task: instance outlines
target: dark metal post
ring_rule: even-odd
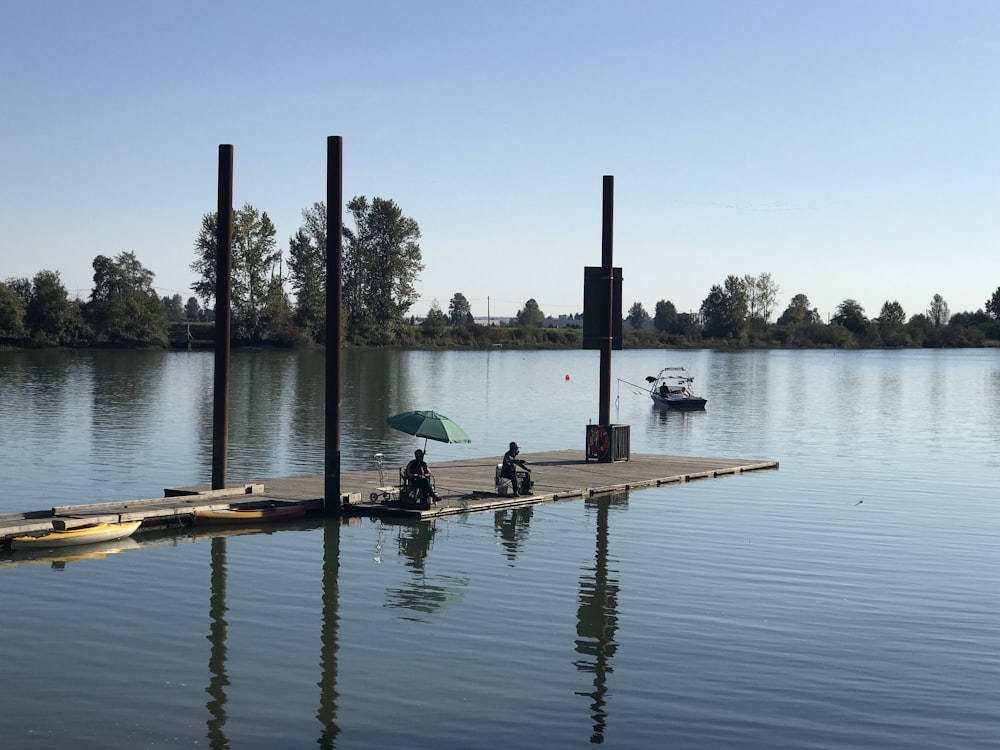
[[[219,151],[216,256],[215,335],[212,489],[225,489],[227,460],[230,368],[232,235],[233,231],[232,193],[233,179],[233,145],[219,145]]]
[[[610,425],[611,397],[612,390],[611,375],[611,357],[614,333],[613,317],[615,306],[612,302],[614,298],[613,241],[614,177],[606,174],[603,178],[602,248],[602,264],[603,274],[609,286],[607,311],[606,334],[601,338],[600,361],[599,425]]]
[[[325,446],[325,475],[324,504],[327,511],[339,512],[341,507],[341,398],[342,310],[343,195],[342,178],[342,136],[329,136],[328,141],[327,181],[326,278],[326,376],[325,407],[326,423]]]

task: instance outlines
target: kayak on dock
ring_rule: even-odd
[[[14,537],[11,541],[11,549],[16,550],[54,548],[102,543],[127,537],[136,532],[142,521],[130,521],[117,523],[96,523],[66,528],[54,528],[47,532]]]

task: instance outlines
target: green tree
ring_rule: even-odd
[[[908,346],[911,340],[905,331],[906,317],[905,312],[898,301],[885,301],[875,322],[882,345],[894,347]]]
[[[276,298],[270,292],[282,252],[276,246],[276,230],[266,212],[262,213],[248,203],[241,209],[235,212],[233,234],[233,321],[236,337],[256,344],[265,340],[266,319],[272,318],[275,311],[267,311],[267,302]]]
[[[985,311],[993,316],[994,319],[1000,319],[1000,286],[993,293],[990,299],[987,300],[985,304]]]
[[[327,248],[327,209],[324,202],[316,202],[312,207],[302,210],[303,225],[289,241],[289,276],[296,298],[295,311],[295,320],[312,338],[325,341]]]
[[[25,311],[25,326],[31,339],[37,343],[60,345],[77,343],[87,334],[79,304],[68,299],[66,288],[62,283],[58,272],[47,270],[37,272],[32,282],[31,296]]]
[[[517,311],[515,318],[518,325],[526,327],[541,327],[545,319],[545,315],[540,309],[535,299],[532,298],[527,300],[523,309]]]
[[[0,339],[7,338],[20,338],[24,333],[24,326],[25,304],[9,285],[0,283]]]
[[[843,327],[857,335],[862,335],[866,333],[868,321],[864,313],[864,310],[860,303],[853,299],[846,299],[838,305],[836,313],[832,316],[832,322]]]
[[[630,308],[626,318],[633,330],[638,330],[642,329],[650,317],[640,302],[635,302]]]
[[[677,312],[675,305],[669,301],[661,300],[656,303],[654,310],[654,328],[658,331],[666,333],[671,333],[676,332]]]
[[[437,300],[433,300],[427,315],[421,324],[421,332],[424,337],[431,340],[436,340],[445,332],[448,326],[448,320],[438,304]]]
[[[903,326],[906,322],[906,316],[902,307],[898,301],[894,301],[890,302],[886,300],[883,305],[876,321],[880,329],[897,329]]]
[[[5,282],[6,286],[12,290],[26,308],[31,298],[33,285],[32,280],[25,277],[8,277]]]
[[[948,305],[944,299],[940,294],[935,294],[932,299],[929,309],[927,311],[927,317],[934,327],[940,327],[946,325],[950,316]]]
[[[474,320],[471,310],[471,306],[467,298],[460,292],[456,292],[449,303],[448,319],[452,325],[472,324]]]
[[[810,324],[817,324],[821,322],[819,314],[815,308],[811,308],[809,298],[804,294],[795,294],[788,306],[779,318],[777,322],[777,326],[790,326],[795,327]]]
[[[249,203],[233,213],[232,266],[231,270],[233,335],[235,339],[258,343],[262,341],[269,289],[281,257],[275,241],[276,230],[266,212],[261,213]],[[218,214],[205,214],[202,219],[202,227],[196,239],[196,259],[190,268],[199,276],[192,288],[206,305],[215,299]]]
[[[348,338],[355,341],[383,344],[390,343],[402,333],[407,312],[417,299],[415,280],[423,267],[420,247],[417,241],[421,236],[417,221],[404,215],[395,202],[377,197],[370,202],[363,196],[352,198],[347,207],[353,219],[354,229],[345,226],[343,230],[345,241],[343,261],[343,298]]]
[[[756,331],[761,334],[765,332],[774,312],[777,299],[780,288],[773,280],[770,273],[762,273],[757,276],[747,274],[742,278],[747,297],[747,312],[748,324]]]
[[[169,322],[181,322],[186,320],[186,316],[184,306],[183,299],[180,294],[175,294],[171,296],[164,296],[162,300]]]
[[[679,335],[690,341],[694,341],[701,338],[703,326],[699,315],[691,313],[678,313],[673,329],[671,333]]]
[[[731,275],[726,278],[723,286],[714,285],[700,307],[705,335],[712,338],[741,339],[745,336],[747,320],[747,292],[745,282],[741,278]]]
[[[202,310],[196,297],[190,297],[185,306],[185,320],[191,322],[200,321],[203,316]]]
[[[134,253],[129,251],[121,253],[113,259],[103,255],[98,256],[92,261],[94,286],[85,312],[98,340],[120,345],[166,345],[168,320],[166,308],[152,286],[154,274],[143,266]]]
[[[218,213],[210,213],[202,215],[201,226],[195,241],[195,259],[190,265],[190,270],[195,273],[197,277],[191,288],[206,307],[214,307],[216,292],[217,244]]]
[[[284,288],[283,281],[279,276],[273,276],[269,282],[266,290],[261,319],[261,337],[263,341],[274,342],[282,344],[292,344],[299,340],[301,329],[294,325],[292,307],[287,293]]]

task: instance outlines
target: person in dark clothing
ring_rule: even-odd
[[[526,462],[517,458],[519,454],[519,447],[516,442],[512,441],[509,445],[509,449],[503,456],[500,476],[511,481],[514,497],[519,497],[521,488],[518,485],[517,470],[519,468],[529,473],[529,487],[530,485],[530,469],[528,469]]]
[[[430,480],[432,473],[424,460],[424,452],[418,448],[415,452],[415,458],[408,463],[405,470],[407,478],[420,494],[420,501],[426,505],[430,496],[436,503],[441,498],[435,493]]]

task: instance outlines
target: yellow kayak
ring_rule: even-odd
[[[117,523],[98,523],[66,529],[53,529],[43,534],[26,535],[15,537],[11,540],[11,548],[15,550],[50,548],[93,544],[115,540],[130,536],[140,525],[142,521],[132,521]]]

